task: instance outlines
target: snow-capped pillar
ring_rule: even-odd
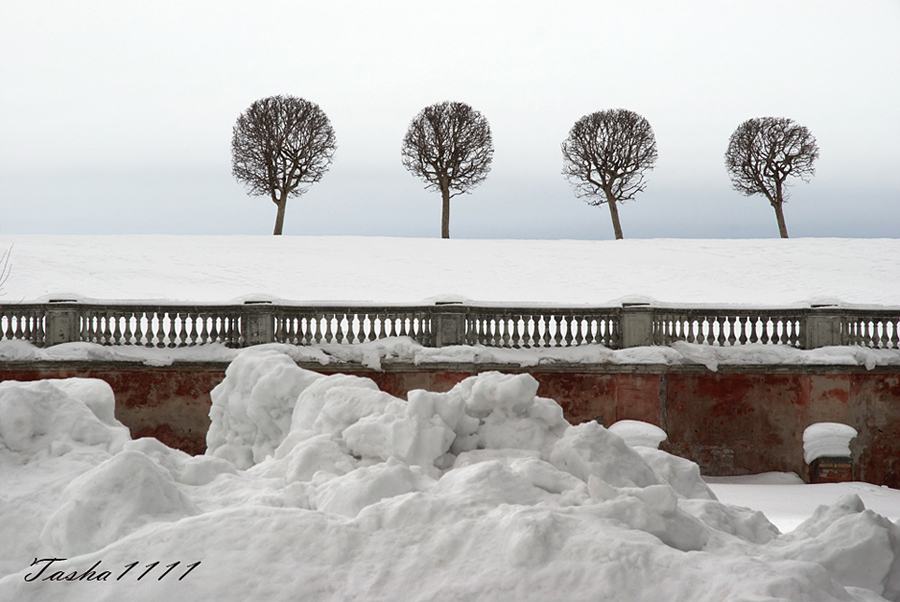
[[[275,318],[274,311],[269,301],[245,301],[245,306],[241,316],[241,332],[243,336],[243,346],[249,346],[274,342],[275,338]]]
[[[623,303],[621,312],[620,325],[621,347],[625,348],[643,346],[649,346],[653,344],[653,309],[648,303]]]
[[[45,321],[44,343],[46,347],[58,344],[78,341],[80,337],[80,317],[76,299],[66,299],[64,300],[51,300],[45,307]]]
[[[806,323],[806,349],[813,349],[828,346],[842,345],[841,328],[841,316],[836,305],[812,305]]]
[[[437,302],[437,307],[433,314],[433,343],[435,347],[442,347],[454,345],[462,345],[466,343],[466,328],[467,308],[455,303],[445,303]]]

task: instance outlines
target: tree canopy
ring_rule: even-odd
[[[277,236],[282,233],[286,199],[304,194],[311,184],[319,181],[330,166],[335,149],[335,135],[327,116],[318,105],[301,98],[278,95],[257,100],[239,116],[233,129],[232,146],[232,174],[246,186],[249,194],[255,196],[268,195],[278,208],[274,232]]]
[[[624,109],[612,109],[585,115],[574,124],[567,138],[561,145],[564,161],[562,173],[573,184],[577,196],[582,197],[588,204],[596,206],[606,202],[609,206],[616,239],[623,239],[618,213],[617,203],[632,199],[645,188],[644,173],[654,167],[657,157],[655,137],[648,121],[637,113]]]
[[[426,182],[426,188],[440,191],[442,198],[442,238],[449,238],[449,222],[450,198],[468,192],[486,178],[491,166],[493,149],[490,127],[486,118],[466,103],[448,101],[429,106],[420,111],[411,122],[402,143],[401,155],[403,165],[412,173]]]
[[[725,156],[725,164],[734,189],[746,196],[762,193],[774,208],[781,238],[789,238],[783,213],[783,203],[788,199],[787,184],[788,177],[797,177],[808,183],[815,172],[814,163],[819,153],[815,138],[806,127],[786,118],[765,117],[750,119],[742,123],[731,136]]]

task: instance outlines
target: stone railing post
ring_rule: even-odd
[[[241,315],[241,332],[243,336],[243,347],[274,342],[275,338],[275,320],[274,309],[269,301],[246,301]]]
[[[813,349],[828,346],[838,346],[842,344],[841,327],[841,317],[838,306],[833,305],[812,305],[806,319],[806,332],[805,349]]]
[[[467,308],[455,302],[437,302],[433,317],[433,343],[435,347],[442,347],[454,345],[462,345],[466,343],[466,330]]]
[[[621,348],[644,346],[649,346],[653,344],[653,309],[648,303],[623,303],[620,321]]]
[[[45,307],[45,314],[46,320],[44,340],[45,347],[57,344],[80,341],[80,317],[76,299],[71,299],[51,300]]]

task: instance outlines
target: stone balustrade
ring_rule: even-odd
[[[250,302],[240,305],[165,305],[80,303],[69,299],[38,304],[0,304],[0,340],[25,340],[42,347],[68,342],[89,342],[104,345],[128,345],[169,348],[218,343],[235,348],[270,342],[306,345],[327,343],[356,344],[394,336],[406,336],[429,348],[463,344],[513,348],[553,348],[597,344],[613,349],[650,345],[669,345],[676,341],[718,346],[733,346],[747,344],[784,345],[805,349],[834,345],[858,345],[871,348],[900,349],[900,310],[846,309],[834,306],[782,309],[721,308],[683,308],[638,304],[609,307],[556,307],[443,304],[406,306],[330,305],[311,306]]]

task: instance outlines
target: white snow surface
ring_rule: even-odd
[[[11,248],[11,274],[3,289],[2,302],[26,302],[72,297],[83,301],[148,300],[219,303],[261,298],[301,303],[327,302],[428,303],[443,299],[501,303],[614,305],[625,300],[654,300],[661,303],[761,306],[788,306],[821,303],[900,307],[900,239],[760,239],[756,240],[658,239],[610,241],[542,240],[475,240],[329,236],[321,237],[130,235],[126,236],[0,235],[0,249]]]
[[[805,429],[803,434],[804,454],[805,463],[809,464],[818,458],[827,456],[836,457],[851,457],[849,444],[858,434],[857,430],[848,425],[830,422],[813,423]]]
[[[598,424],[567,425],[556,402],[540,397],[532,376],[488,373],[466,379],[447,393],[411,392],[406,401],[381,392],[368,379],[339,375],[324,377],[294,366],[291,357],[269,348],[245,350],[232,364],[214,396],[208,455],[193,458],[151,439],[130,440],[108,413],[111,392],[97,381],[6,382],[0,390],[0,600],[340,600],[710,600],[900,600],[900,523],[900,492],[875,487],[893,511],[885,516],[864,508],[876,493],[846,485],[828,505],[809,510],[803,523],[784,535],[763,513],[745,506],[734,488],[803,487],[807,503],[821,490],[777,475],[751,485],[703,483],[695,464],[649,447],[634,447]],[[107,583],[43,580],[49,576],[77,578],[93,567],[95,577],[108,570]],[[718,500],[718,489],[736,498],[740,506]],[[43,558],[66,558],[40,572]]]

